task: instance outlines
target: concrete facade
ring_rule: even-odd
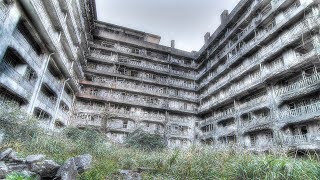
[[[221,15],[221,25],[211,36],[209,32],[204,35],[204,46],[197,52],[186,52],[175,48],[175,42],[171,41],[171,47],[159,45],[161,37],[148,33],[98,21],[93,0],[52,0],[48,1],[34,0],[14,1],[2,0],[0,4],[0,69],[0,102],[14,101],[29,113],[41,119],[43,127],[57,130],[67,126],[73,126],[81,128],[93,127],[105,132],[107,137],[116,142],[122,143],[127,134],[138,128],[154,133],[159,132],[166,137],[169,147],[185,147],[200,143],[209,145],[219,150],[234,146],[256,151],[267,151],[277,146],[289,149],[294,148],[305,150],[319,149],[320,131],[320,79],[319,70],[320,36],[319,32],[320,8],[318,0],[241,0],[232,12],[224,11]]]

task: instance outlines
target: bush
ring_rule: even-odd
[[[144,150],[151,151],[164,149],[166,146],[165,140],[164,137],[157,132],[153,134],[146,132],[140,129],[138,129],[128,135],[125,140],[125,143],[127,147],[132,147]]]

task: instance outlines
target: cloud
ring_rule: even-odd
[[[190,51],[194,50],[198,51],[203,45],[203,37],[206,32],[214,32],[220,23],[220,15],[223,10],[227,9],[230,11],[240,0],[227,0],[223,1],[219,0],[141,0],[96,0],[97,5],[98,19],[107,22],[159,35],[162,37],[161,44],[169,46],[172,39],[176,40],[176,47],[185,50]]]

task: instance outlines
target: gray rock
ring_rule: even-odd
[[[14,162],[21,163],[25,163],[25,159],[21,158],[19,158],[17,157],[17,153],[14,151],[13,151],[9,154],[8,159],[9,159]]]
[[[82,155],[74,157],[74,161],[77,168],[78,173],[82,173],[86,170],[90,168],[92,160],[92,156],[89,154],[84,154],[86,155]]]
[[[5,163],[1,161],[0,164],[0,177],[1,179],[5,178],[8,173],[8,168],[5,164]]]
[[[10,148],[7,149],[3,152],[0,154],[0,161],[3,160],[3,159],[8,157],[13,150]]]
[[[51,160],[45,160],[41,162],[38,162],[31,164],[30,169],[31,171],[36,173],[40,175],[42,177],[53,177],[55,176],[57,172],[60,167],[60,165],[55,162]]]
[[[39,154],[35,155],[30,155],[26,157],[26,162],[30,164],[43,161],[45,159],[45,155]]]
[[[61,180],[76,180],[76,176],[78,175],[77,168],[75,163],[74,158],[71,158],[67,160],[59,169],[56,175],[57,178],[61,178]]]
[[[23,163],[16,163],[12,162],[10,163],[6,163],[7,166],[9,170],[9,172],[17,171],[20,172],[26,170],[30,169],[29,168],[27,164]]]

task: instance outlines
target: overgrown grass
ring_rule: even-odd
[[[42,153],[55,160],[59,163],[63,163],[68,158],[85,153],[89,153],[93,155],[93,168],[80,176],[80,180],[102,180],[110,177],[120,169],[125,169],[150,168],[151,170],[144,174],[144,179],[152,179],[152,177],[158,177],[164,179],[229,179],[233,180],[250,179],[291,179],[295,180],[310,179],[320,179],[320,160],[315,156],[307,158],[294,158],[279,154],[267,155],[256,155],[244,152],[237,152],[236,154],[232,152],[218,153],[207,147],[193,147],[185,151],[163,149],[158,151],[144,151],[140,149],[115,145],[105,142],[105,136],[93,130],[82,130],[71,128],[59,133],[48,134],[37,128],[33,120],[31,121],[17,110],[2,109],[0,112],[0,129],[7,132],[0,150],[10,147],[15,149],[21,156],[25,156],[29,154]]]

